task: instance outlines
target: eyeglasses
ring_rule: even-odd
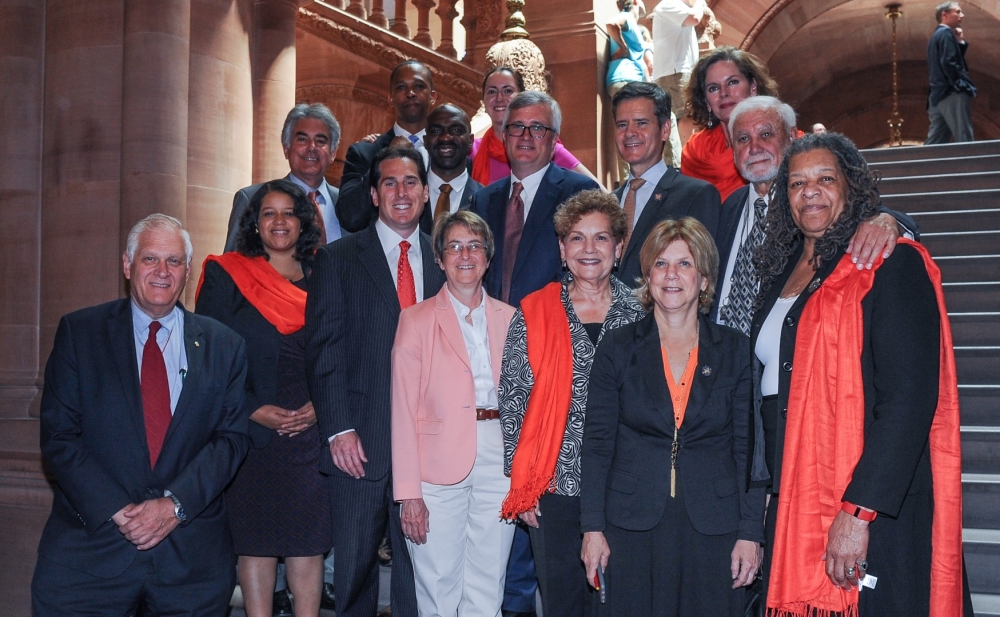
[[[529,131],[531,137],[535,139],[541,139],[545,137],[547,131],[551,131],[555,133],[555,129],[538,123],[528,126],[518,123],[505,125],[505,130],[507,134],[513,137],[522,137],[526,129]]]
[[[484,244],[477,242],[471,242],[467,244],[463,244],[460,242],[453,242],[445,245],[444,252],[450,255],[461,255],[464,250],[468,250],[470,255],[479,255],[483,253],[485,249]]]

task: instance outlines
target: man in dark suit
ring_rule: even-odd
[[[140,221],[130,232],[122,262],[131,297],[70,313],[61,319],[47,366],[41,410],[41,451],[56,481],[52,511],[42,535],[32,587],[33,614],[37,617],[79,615],[128,615],[139,609],[147,616],[174,614],[213,616],[225,614],[235,583],[234,558],[222,492],[234,475],[248,448],[248,410],[244,408],[245,350],[243,339],[216,321],[187,312],[177,303],[190,270],[192,251],[189,236],[175,218],[156,213]]]
[[[944,2],[936,8],[937,27],[929,40],[927,50],[930,90],[927,106],[930,124],[925,144],[973,141],[972,100],[976,95],[976,89],[971,80],[965,58],[968,46],[961,29],[964,14],[958,2]]]
[[[555,100],[547,94],[535,91],[525,91],[516,96],[508,105],[504,137],[512,176],[493,183],[473,196],[472,209],[486,220],[494,234],[496,249],[485,283],[488,294],[517,307],[525,296],[560,278],[561,264],[558,240],[554,227],[553,216],[558,206],[571,196],[583,190],[600,188],[593,180],[552,164],[552,155],[561,124],[561,112]]]
[[[663,145],[668,141],[672,128],[670,120],[671,104],[669,95],[654,83],[632,82],[621,88],[612,99],[616,126],[615,141],[620,157],[630,165],[628,181],[615,191],[631,225],[616,276],[628,285],[637,288],[641,272],[639,253],[646,238],[655,225],[663,220],[691,216],[702,222],[711,234],[715,235],[719,220],[720,196],[714,186],[707,182],[679,174],[677,169],[667,166],[662,157]]]
[[[341,195],[336,208],[337,217],[345,230],[355,232],[365,228],[377,216],[370,195],[370,185],[368,176],[372,161],[378,152],[391,145],[411,145],[421,153],[425,169],[430,165],[429,157],[423,141],[428,113],[435,103],[437,98],[430,70],[418,60],[406,60],[394,67],[390,77],[390,90],[388,98],[396,113],[395,125],[372,142],[362,140],[351,145],[347,152],[341,183]],[[426,227],[432,224],[429,211],[420,223]]]
[[[326,233],[325,242],[331,242],[341,237],[342,231],[335,210],[340,191],[325,180],[325,172],[332,162],[340,140],[341,130],[336,118],[325,105],[300,103],[291,110],[286,117],[282,130],[281,139],[285,157],[289,161],[290,173],[284,178],[296,184],[306,192],[321,214]],[[245,212],[250,201],[262,184],[255,184],[239,190],[234,197],[225,247],[226,252],[235,250],[240,217]]]
[[[469,209],[472,195],[484,186],[471,178],[468,169],[468,159],[473,140],[470,119],[460,107],[446,103],[433,110],[428,116],[424,142],[430,158],[430,169],[428,177],[429,200],[425,206],[425,211],[421,218],[421,229],[429,234],[431,230],[424,227],[424,221],[429,213],[435,220],[441,213],[453,213],[460,209]]]
[[[795,114],[790,106],[771,96],[756,96],[742,101],[730,115],[730,133],[733,137],[734,160],[739,173],[751,183],[733,192],[722,206],[719,227],[715,236],[720,258],[716,294],[710,317],[749,335],[752,316],[752,307],[759,284],[752,252],[765,240],[764,223],[769,205],[771,185],[777,174],[787,148],[796,137]],[[880,207],[881,214],[859,228],[848,248],[859,268],[870,267],[879,254],[890,255],[900,235],[918,237],[917,226],[909,216]]]
[[[378,565],[376,553],[387,526],[394,551],[392,566],[392,609],[395,616],[416,616],[413,572],[392,494],[390,441],[391,403],[390,392],[391,356],[400,310],[438,293],[445,277],[434,261],[429,237],[417,228],[427,197],[427,177],[420,154],[411,147],[392,147],[378,153],[372,163],[371,196],[378,210],[378,220],[366,229],[320,249],[310,278],[306,314],[307,346],[305,367],[322,437],[329,440],[330,456],[321,457],[321,471],[329,476],[334,532],[337,614],[343,617],[370,617],[376,613],[378,592]]]

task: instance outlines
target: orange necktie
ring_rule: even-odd
[[[450,195],[453,189],[449,184],[446,183],[441,185],[440,190],[440,194],[435,207],[434,216],[435,221],[441,214],[446,214],[450,212]]]
[[[399,243],[400,255],[398,260],[397,287],[397,292],[401,310],[410,307],[416,303],[415,284],[413,274],[408,257],[408,251],[411,246],[409,242],[404,240]]]
[[[322,245],[327,243],[327,238],[324,219],[319,200],[323,198],[319,192],[315,190],[308,193],[308,197],[315,208],[316,222],[320,231],[321,241]]]
[[[622,249],[627,248],[631,237],[635,221],[636,195],[637,191],[645,184],[646,180],[639,178],[633,178],[629,183],[627,192],[623,208],[625,214],[627,218],[628,224],[625,238]]]

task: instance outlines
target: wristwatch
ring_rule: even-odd
[[[185,523],[187,521],[187,517],[185,511],[178,498],[174,494],[169,491],[164,491],[164,495],[170,499],[174,505],[174,514],[181,523]]]

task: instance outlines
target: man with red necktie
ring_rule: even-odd
[[[371,617],[377,611],[378,585],[377,549],[387,527],[393,548],[392,575],[392,613],[397,617],[417,616],[413,572],[392,494],[390,440],[391,430],[391,352],[401,309],[437,294],[445,280],[442,271],[435,265],[429,236],[419,230],[419,221],[428,198],[427,175],[421,154],[412,147],[389,147],[374,157],[369,175],[371,196],[379,214],[375,224],[318,250],[310,279],[306,313],[307,344],[305,368],[321,434],[330,442],[330,456],[321,458],[321,471],[329,477],[334,524],[335,566],[334,575],[339,617]]]
[[[175,614],[214,616],[226,613],[235,583],[234,557],[222,491],[233,477],[249,447],[248,412],[244,405],[245,343],[235,332],[211,319],[185,311],[178,303],[190,270],[191,240],[176,218],[154,213],[141,221],[130,232],[123,257],[124,276],[129,280],[130,297],[70,313],[61,319],[46,369],[40,419],[42,453],[56,481],[52,510],[41,539],[32,588],[33,615],[38,617],[88,615],[128,615],[138,610],[148,616]]]

